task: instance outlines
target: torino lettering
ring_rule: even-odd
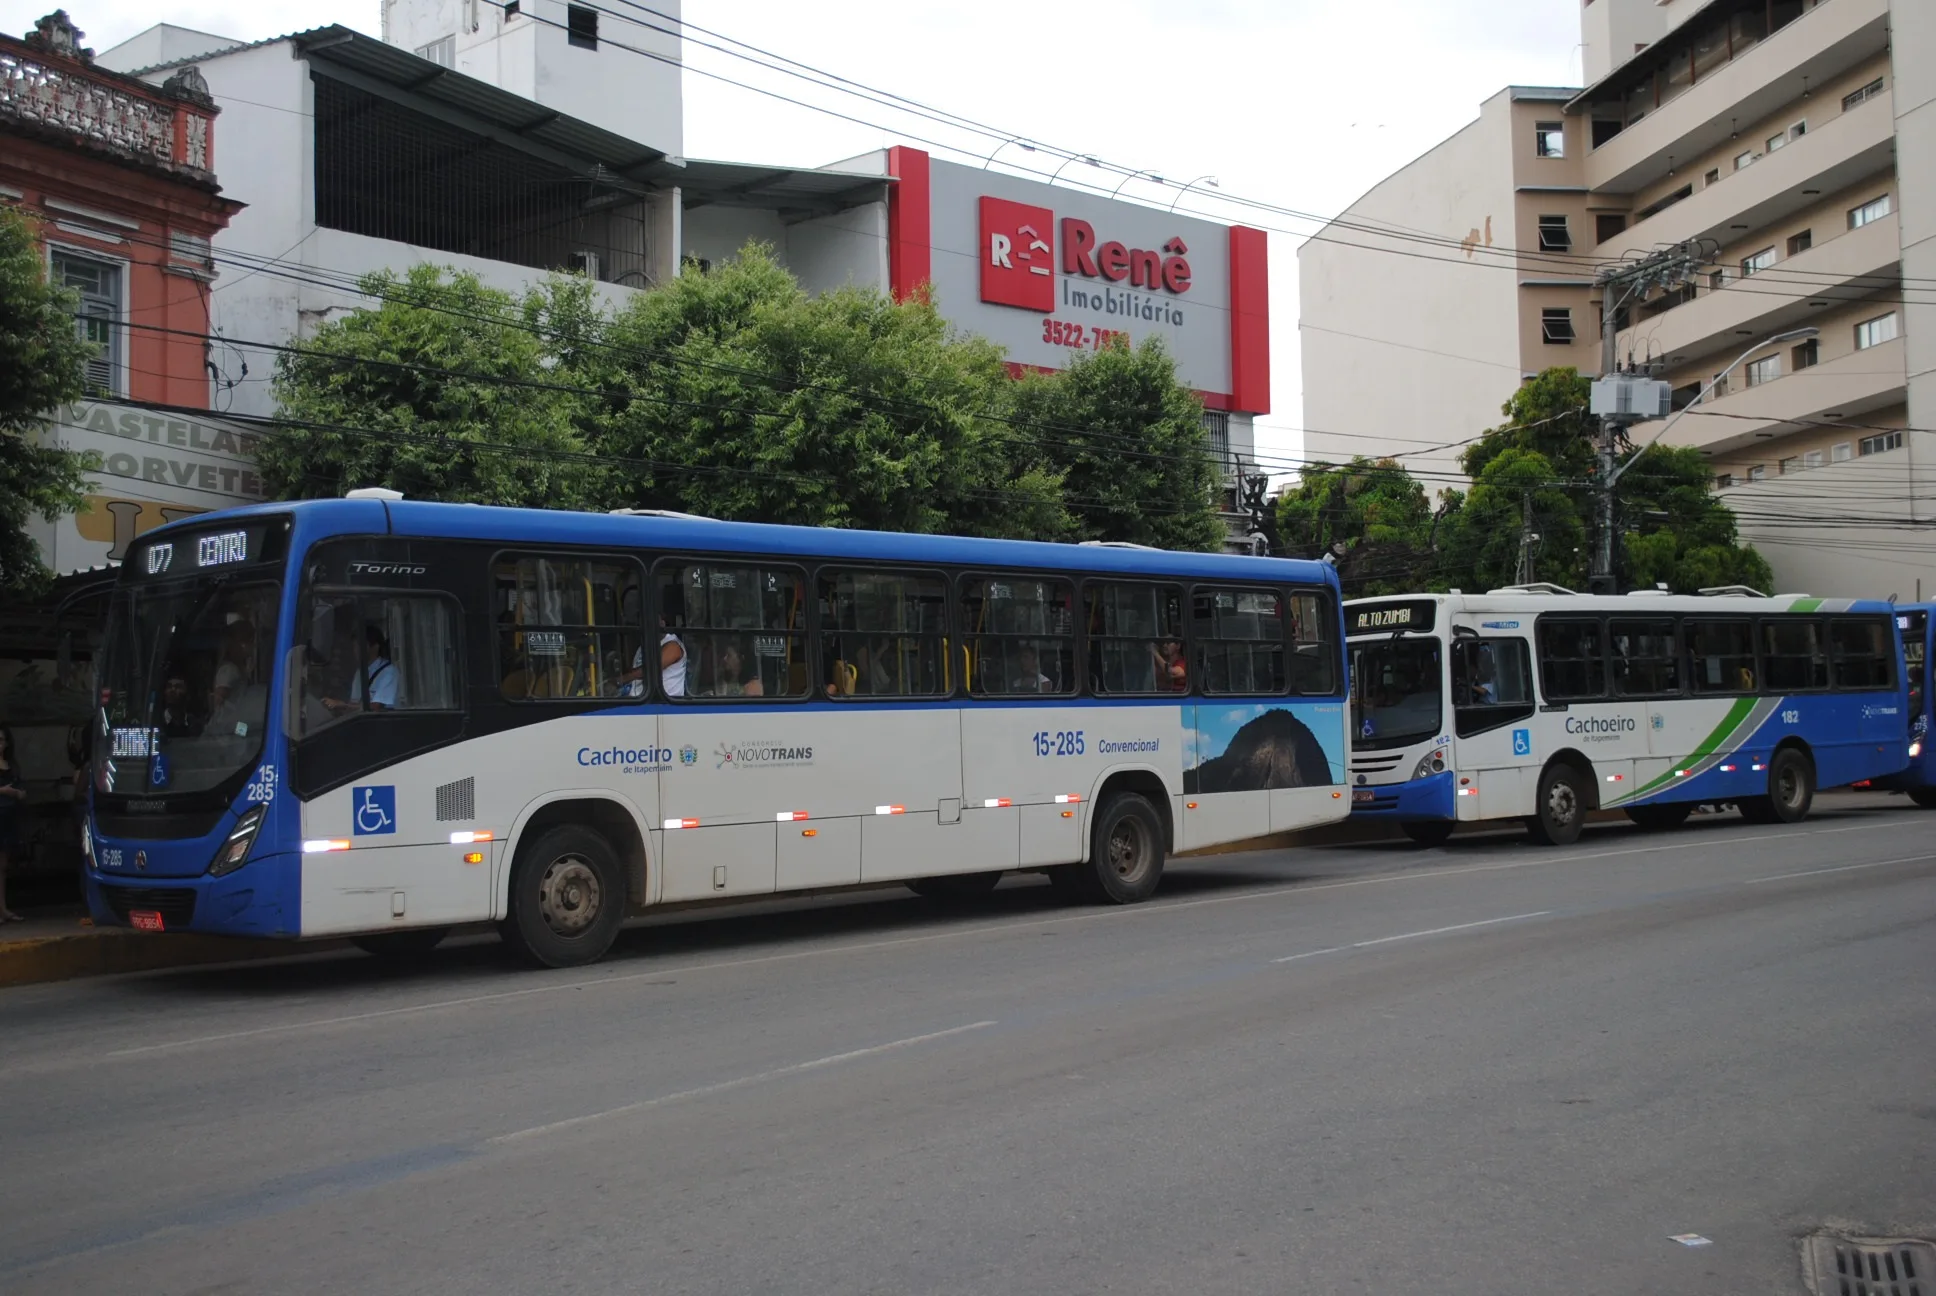
[[[1605,718],[1601,717],[1568,717],[1564,725],[1566,733],[1574,735],[1602,735],[1636,731],[1638,722],[1628,717]]]

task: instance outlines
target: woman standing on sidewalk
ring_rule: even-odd
[[[28,796],[19,770],[12,730],[0,725],[0,923],[25,921],[22,917],[7,908],[5,890],[7,864],[18,840],[22,804]]]

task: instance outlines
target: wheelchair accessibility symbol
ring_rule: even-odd
[[[1512,731],[1513,752],[1514,756],[1528,756],[1532,754],[1532,741],[1529,729],[1516,729]]]
[[[395,789],[393,785],[378,786],[360,786],[353,789],[354,822],[353,835],[395,834],[396,830],[395,805]]]

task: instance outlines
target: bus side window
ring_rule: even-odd
[[[1198,587],[1192,593],[1191,638],[1200,670],[1200,684],[1206,694],[1280,696],[1288,691],[1285,600],[1277,590]]]
[[[1694,693],[1707,695],[1757,692],[1758,682],[1752,627],[1746,620],[1689,620],[1683,626],[1691,667],[1691,685]]]
[[[1521,638],[1501,637],[1497,638],[1456,640],[1451,663],[1456,730],[1459,737],[1470,737],[1529,717],[1534,711],[1531,656],[1528,643]]]
[[[1103,696],[1187,693],[1190,685],[1184,652],[1182,592],[1173,586],[1124,582],[1091,582],[1083,590],[1088,637],[1090,692]]]
[[[1607,691],[1602,627],[1596,620],[1540,618],[1538,624],[1541,672],[1548,700],[1588,700],[1604,697]]]
[[[1291,691],[1300,696],[1335,696],[1338,691],[1337,604],[1329,592],[1294,592],[1290,597]]]

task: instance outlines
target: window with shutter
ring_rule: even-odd
[[[122,366],[122,265],[56,249],[51,256],[52,277],[57,284],[78,294],[75,323],[80,337],[94,346],[94,353],[86,362],[85,380],[90,395],[119,395]]]

